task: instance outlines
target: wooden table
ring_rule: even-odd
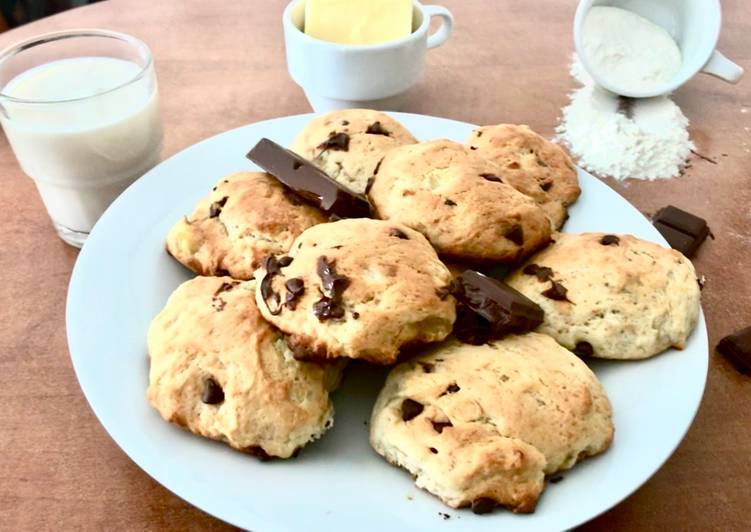
[[[66,345],[64,314],[67,283],[78,251],[58,240],[31,181],[22,174],[4,137],[0,143],[0,235],[0,302],[0,528],[10,530],[91,529],[130,530],[159,529],[224,529],[228,526],[177,498],[134,465],[101,428],[84,399],[73,372]],[[262,119],[310,111],[305,98],[286,72],[280,18],[284,0],[217,2],[201,0],[113,0],[77,9],[0,35],[0,47],[44,31],[81,27],[101,27],[132,33],[149,43],[156,59],[166,133],[164,157],[216,133]],[[572,49],[571,24],[576,2],[569,0],[530,2],[526,0],[445,0],[456,17],[455,33],[447,45],[430,53],[424,79],[412,92],[407,110],[477,123],[521,122],[550,135],[573,84],[567,69]],[[703,296],[711,347],[726,334],[751,322],[751,78],[736,87],[702,76],[677,92],[675,99],[692,122],[691,134],[699,151],[717,164],[696,158],[691,169],[679,179],[650,182],[607,182],[646,213],[670,203],[707,217],[717,240],[708,240],[693,263],[708,280]],[[583,528],[594,530],[730,530],[748,528],[751,505],[751,378],[742,376],[713,350],[705,398],[694,425],[674,455],[652,479],[621,504]],[[725,0],[721,49],[751,72],[751,10],[744,0]]]

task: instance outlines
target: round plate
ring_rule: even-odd
[[[175,288],[193,275],[166,254],[164,239],[171,225],[193,207],[224,174],[254,168],[243,156],[263,136],[286,146],[313,115],[299,115],[257,123],[223,133],[197,144],[163,162],[127,189],[102,216],[82,250],[71,277],[67,305],[67,334],[72,361],[81,386],[98,419],[121,448],[148,474],[179,496],[210,514],[243,528],[267,532],[286,530],[433,530],[439,521],[442,530],[513,531],[570,529],[617,504],[647,480],[675,450],[690,425],[702,397],[708,365],[708,343],[703,315],[683,352],[671,350],[652,359],[636,362],[592,362],[612,402],[616,432],[612,449],[565,472],[563,482],[548,485],[533,515],[517,515],[503,511],[481,516],[443,506],[437,498],[416,488],[407,473],[386,463],[369,448],[367,419],[386,370],[359,365],[348,373],[341,389],[335,393],[336,424],[321,440],[304,449],[297,459],[264,463],[220,444],[200,438],[163,421],[147,402],[148,362],[146,343],[147,327]],[[570,211],[566,232],[599,231],[630,234],[665,245],[664,239],[640,213],[606,185],[583,171],[578,171],[583,195]],[[443,137],[463,142],[473,125],[420,115],[392,114],[420,139]]]

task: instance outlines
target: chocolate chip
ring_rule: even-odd
[[[570,301],[567,297],[567,289],[559,282],[551,280],[551,287],[546,290],[542,292],[542,295],[550,299],[558,301]]]
[[[403,401],[401,407],[402,419],[406,422],[421,414],[424,408],[422,404],[418,402],[408,398]]]
[[[324,256],[320,256],[317,262],[317,272],[321,280],[323,292],[335,301],[340,303],[342,293],[350,284],[350,279],[343,275],[335,273],[335,260],[330,261]]]
[[[506,233],[505,237],[510,240],[517,245],[522,246],[524,242],[523,230],[521,225],[516,224]]]
[[[354,320],[358,320],[360,317],[360,313],[356,311],[352,312],[352,317]]]
[[[341,124],[345,126],[348,125],[349,125],[350,122],[347,120],[343,120],[342,119]]]
[[[374,134],[379,135],[390,136],[390,132],[383,128],[379,120],[373,123],[374,124],[369,125],[365,132],[368,134]]]
[[[478,139],[479,138],[482,136],[483,132],[481,131],[476,131]]]
[[[343,317],[345,312],[343,307],[342,307],[330,297],[322,296],[319,300],[314,303],[312,309],[315,316],[322,322],[331,319],[338,319]]]
[[[478,148],[474,146],[470,146],[470,150],[474,150],[473,151],[478,149]]]
[[[268,461],[272,459],[272,458],[262,447],[258,446],[250,446],[243,449],[243,451],[257,458],[262,461]]]
[[[293,261],[293,258],[289,256],[282,256],[277,260],[279,267],[286,267],[290,265]]]
[[[214,218],[218,216],[227,202],[229,196],[226,196],[221,199],[212,203],[209,210],[209,218]]]
[[[573,349],[573,353],[581,357],[591,357],[594,353],[593,348],[591,344],[585,341],[578,341]]]
[[[429,449],[432,454],[438,454],[438,450],[436,448],[432,447],[429,448]]]
[[[552,278],[553,272],[552,268],[536,265],[538,264],[530,264],[525,266],[523,270],[523,274],[528,275],[533,275],[537,277],[540,282],[544,282],[549,280]]]
[[[405,240],[409,240],[409,238],[406,233],[397,228],[391,228],[389,232],[389,236],[390,236]]]
[[[455,206],[458,204],[452,200],[448,198],[447,197],[444,201],[444,204],[448,206]]]
[[[451,422],[449,421],[444,422],[440,421],[431,421],[432,425],[434,429],[438,434],[442,433],[444,428],[453,426]]]
[[[327,140],[317,146],[317,149],[339,151],[348,151],[350,139],[348,134],[343,132],[338,133],[334,132],[331,132]]]
[[[471,504],[471,509],[473,513],[478,514],[483,514],[490,513],[497,505],[496,501],[490,498],[484,497],[473,500]]]
[[[222,403],[224,400],[224,393],[222,387],[211,377],[204,379],[201,399],[203,403],[213,405]]]
[[[274,277],[280,273],[281,264],[274,255],[269,255],[264,261],[263,267],[265,271],[264,277],[260,280],[260,290],[262,298],[268,310],[271,315],[277,315],[281,312],[282,308],[280,295],[273,289],[272,282]],[[269,303],[272,300],[277,306],[274,310]]]
[[[297,304],[297,300],[305,293],[304,280],[300,278],[290,278],[285,283],[285,287],[287,291],[285,301],[285,305],[291,310],[295,310]]]
[[[615,235],[607,234],[609,235],[604,235],[600,240],[600,244],[601,244],[605,246],[613,245],[618,246],[620,241],[619,237]]]
[[[434,370],[434,364],[425,362],[418,362],[418,363],[425,373],[432,373]]]
[[[553,182],[552,181],[548,181],[540,184],[540,188],[544,191],[546,192],[550,190],[552,188],[553,184]]]
[[[441,395],[442,396],[448,394],[452,394],[457,392],[460,391],[460,387],[455,383],[451,383]]]
[[[494,182],[503,183],[502,179],[499,177],[493,174],[485,173],[481,173],[480,176],[489,181]]]

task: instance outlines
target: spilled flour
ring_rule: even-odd
[[[653,179],[674,177],[680,174],[694,146],[689,137],[687,129],[689,122],[678,106],[668,96],[629,100],[630,108],[624,112],[621,98],[596,86],[579,61],[575,54],[570,72],[583,86],[572,94],[570,103],[562,111],[561,122],[557,129],[556,140],[566,145],[577,159],[580,166],[600,175],[613,177],[620,180],[628,178]]]

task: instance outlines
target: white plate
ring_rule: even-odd
[[[586,461],[565,474],[564,481],[547,487],[534,514],[522,516],[500,511],[483,516],[444,507],[436,498],[416,488],[407,473],[389,465],[369,448],[366,420],[385,371],[359,368],[349,374],[335,397],[336,423],[323,439],[305,449],[297,459],[265,463],[167,424],[147,402],[148,362],[145,338],[150,319],[161,309],[172,290],[192,275],[166,254],[163,241],[171,225],[192,208],[222,175],[252,168],[243,155],[264,135],[286,146],[313,115],[299,115],[253,124],[212,137],[166,160],[126,190],[103,215],[81,251],[70,282],[67,306],[67,328],[70,353],[80,384],[97,417],[118,445],[147,473],[183,499],[225,521],[260,532],[288,530],[433,530],[514,531],[567,529],[583,523],[618,503],[642,484],[664,463],[680,442],[695,415],[703,393],[708,363],[708,344],[703,316],[683,352],[672,350],[650,360],[638,362],[597,362],[592,364],[612,400],[616,430],[613,447],[602,456]],[[582,196],[571,210],[566,232],[591,230],[631,234],[664,244],[662,237],[638,211],[599,180],[580,170]],[[393,114],[420,139],[443,137],[464,141],[473,125],[421,115]],[[445,521],[438,512],[452,516]]]

